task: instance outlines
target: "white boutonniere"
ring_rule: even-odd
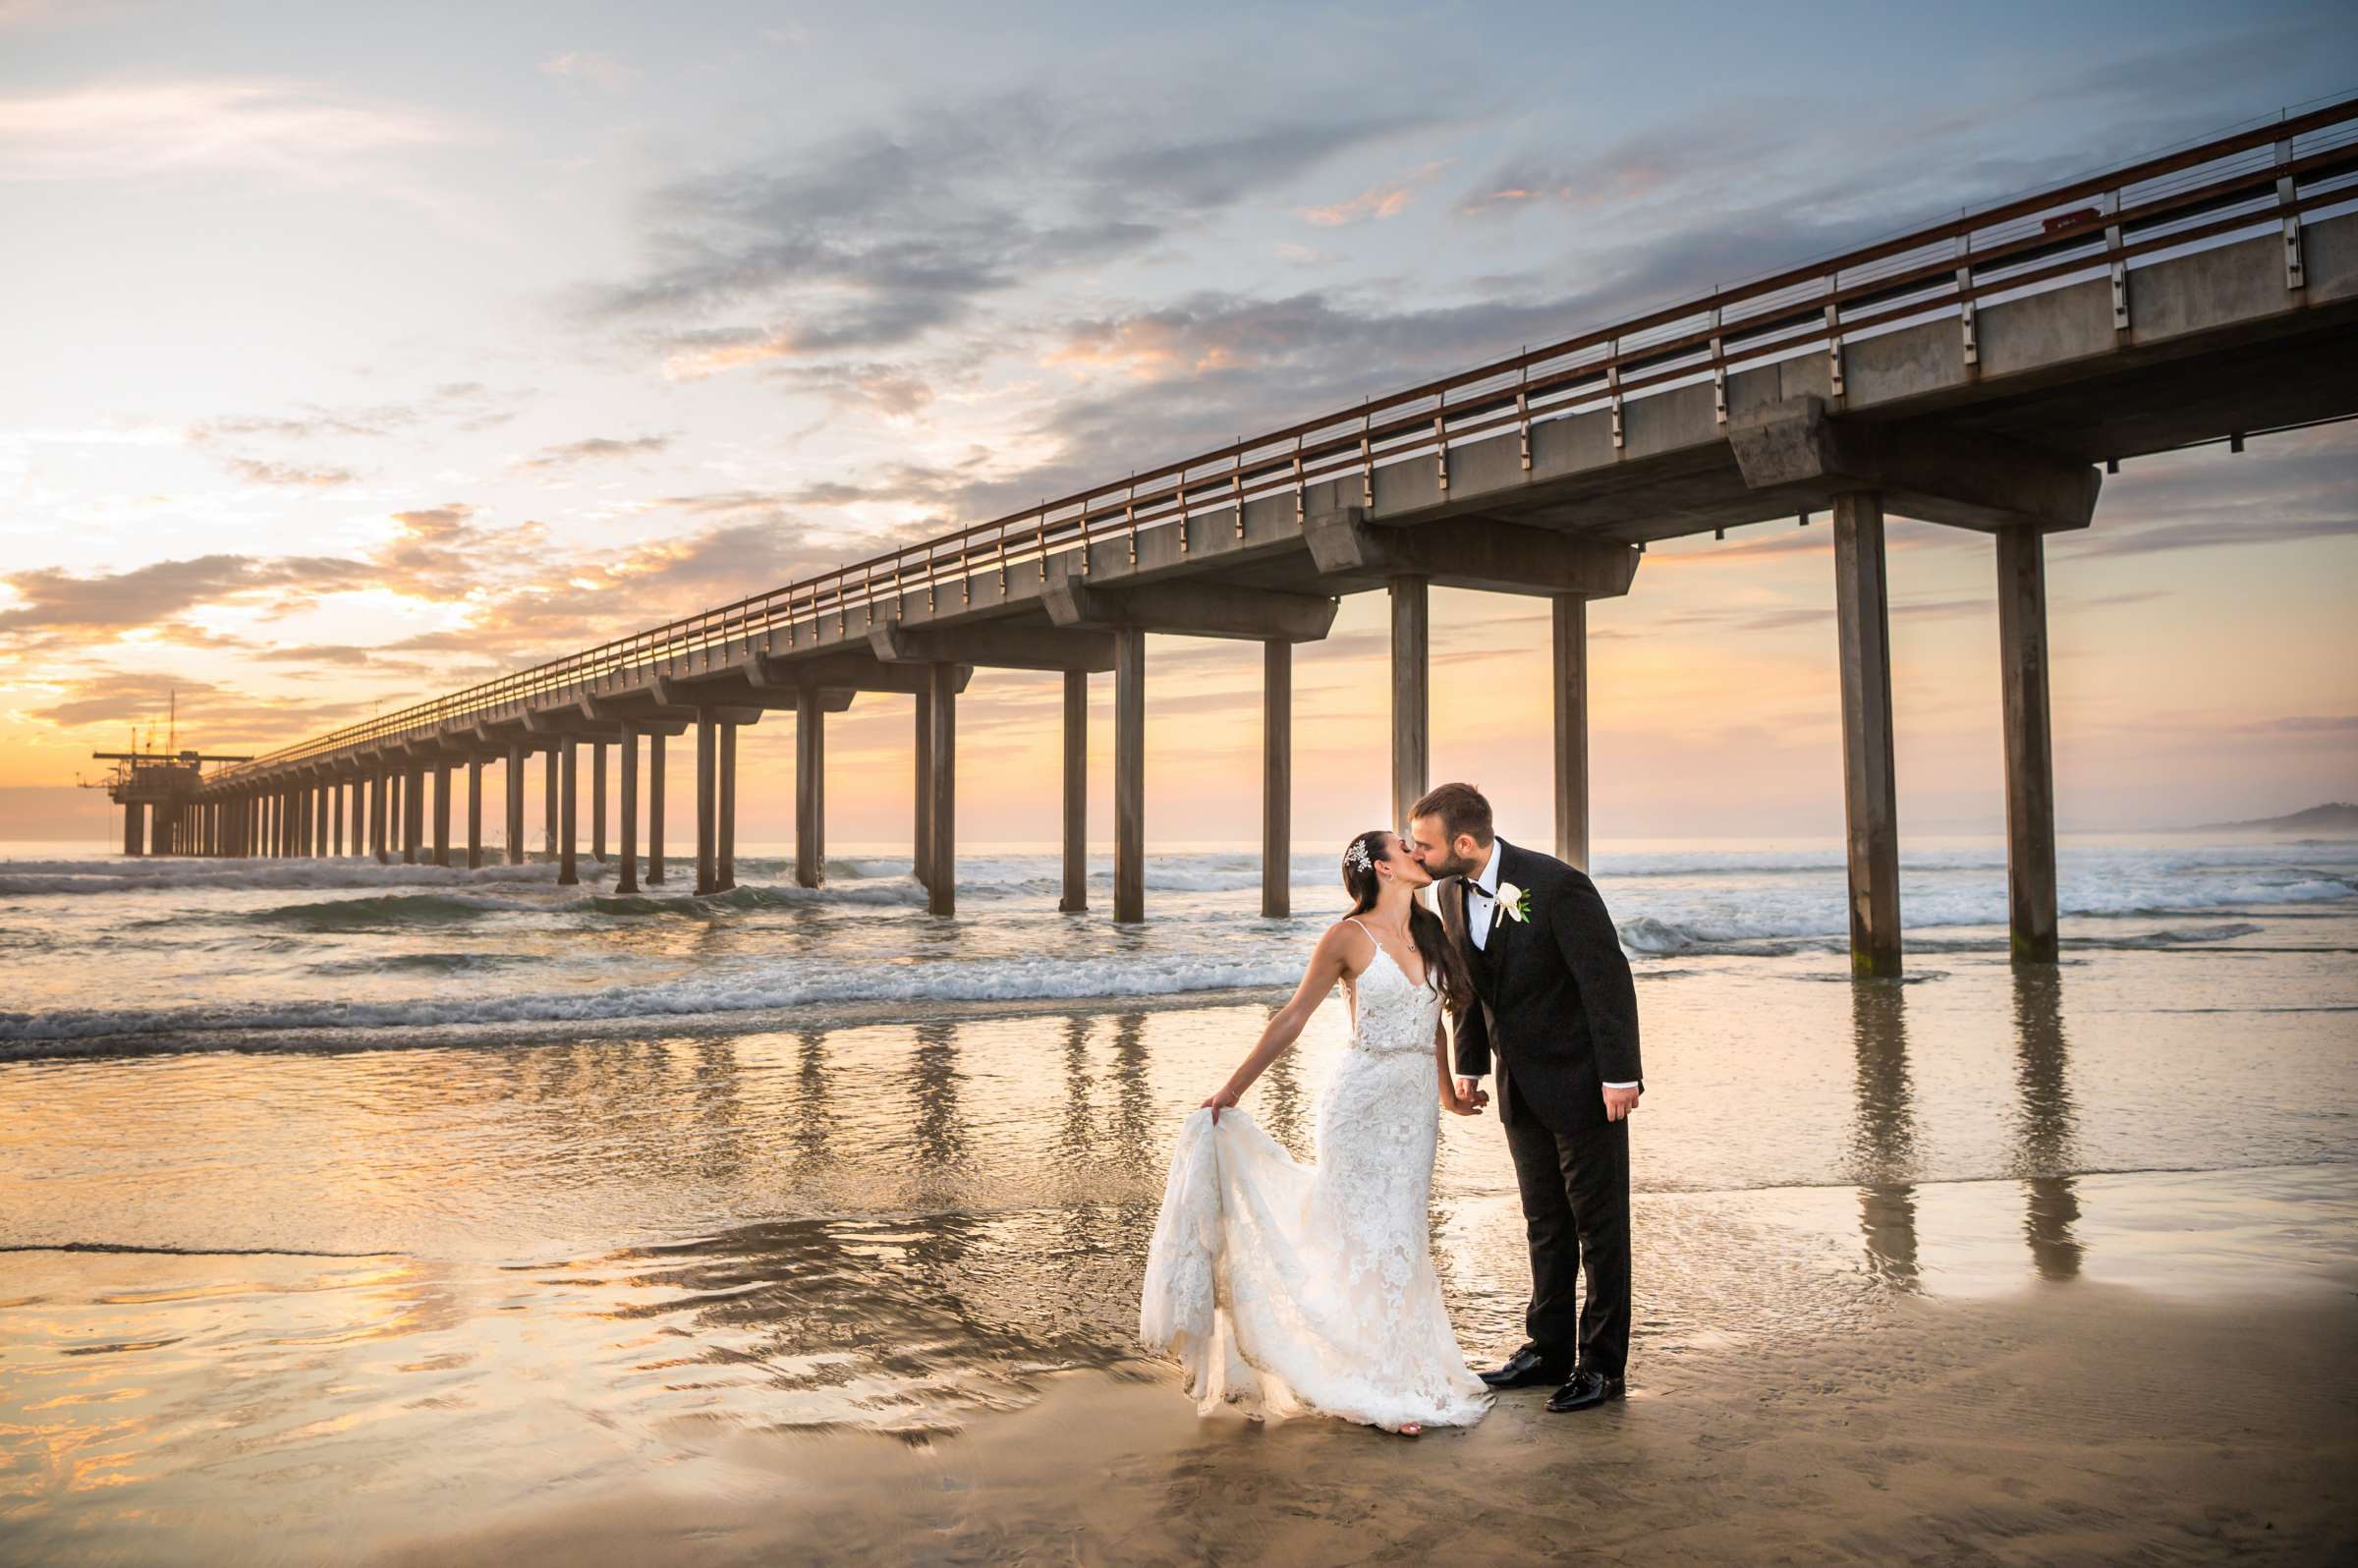
[[[1496,897],[1500,913],[1520,923],[1528,922],[1530,915],[1530,893],[1513,883],[1501,881],[1497,890]]]

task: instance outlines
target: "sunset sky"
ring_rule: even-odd
[[[254,752],[816,570],[1723,283],[2358,85],[2358,35],[2338,7],[2278,5],[1762,6],[306,6],[0,0],[0,838],[108,835],[103,799],[65,788],[179,693],[183,744]],[[2049,544],[2059,817],[2068,830],[2260,816],[2358,793],[2358,426],[2337,426],[2127,464],[2087,533]],[[1781,526],[1652,550],[1629,596],[1592,610],[1597,835],[1836,833],[1841,828],[1829,529]],[[1890,533],[1902,830],[1983,830],[2001,822],[1993,562],[1985,536],[1900,521]],[[1548,838],[1544,600],[1436,593],[1434,772],[1488,785],[1512,833]],[[1250,644],[1152,640],[1149,729],[1149,837],[1256,846],[1259,651]],[[1379,820],[1386,797],[1383,603],[1363,594],[1297,663],[1297,825],[1304,847]],[[1056,677],[981,671],[961,705],[959,828],[970,843],[1044,840],[1054,833]],[[830,836],[839,844],[907,836],[910,702],[868,697],[830,724]],[[791,719],[746,732],[741,836],[783,839],[791,823]],[[1110,679],[1098,680],[1093,827],[1110,835]]]

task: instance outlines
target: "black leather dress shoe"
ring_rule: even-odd
[[[1546,1410],[1560,1413],[1582,1410],[1624,1398],[1625,1390],[1624,1378],[1608,1377],[1594,1372],[1583,1370],[1574,1373],[1546,1403]]]
[[[1492,1389],[1502,1390],[1533,1386],[1556,1381],[1565,1375],[1563,1365],[1549,1363],[1535,1346],[1527,1345],[1518,1350],[1501,1368],[1477,1373],[1482,1381]]]

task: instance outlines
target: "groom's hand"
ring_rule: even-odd
[[[1476,1111],[1488,1105],[1489,1097],[1487,1092],[1480,1087],[1480,1080],[1472,1077],[1461,1076],[1456,1079],[1456,1090],[1459,1097]]]
[[[1643,1091],[1636,1088],[1622,1089],[1607,1087],[1602,1090],[1603,1101],[1608,1122],[1616,1122],[1624,1120],[1637,1109]]]

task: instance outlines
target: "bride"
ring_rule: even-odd
[[[1487,1388],[1467,1368],[1448,1321],[1431,1256],[1428,1205],[1440,1108],[1477,1115],[1488,1095],[1456,1093],[1441,1017],[1444,999],[1468,984],[1436,916],[1414,897],[1431,879],[1395,834],[1376,829],[1353,838],[1343,857],[1343,880],[1355,907],[1320,937],[1297,992],[1273,1017],[1250,1056],[1183,1124],[1144,1276],[1140,1336],[1150,1349],[1177,1355],[1201,1413],[1233,1402],[1256,1418],[1315,1411],[1413,1435],[1425,1425],[1471,1426],[1488,1410]],[[1244,1111],[1231,1109],[1269,1064],[1294,1043],[1308,1020],[1339,980],[1353,1003],[1351,1044],[1320,1098],[1317,1119],[1318,1164],[1299,1165]]]

